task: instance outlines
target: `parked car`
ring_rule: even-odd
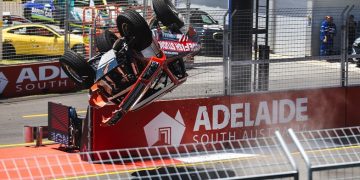
[[[12,15],[9,13],[5,13],[4,11],[3,16],[3,27],[7,27],[15,25],[27,23],[31,23],[32,22],[24,17],[16,15]]]
[[[360,55],[360,37],[358,38],[354,41],[354,42],[352,46],[352,55]],[[353,58],[353,61],[356,62],[357,65],[360,66],[360,58]]]
[[[3,57],[8,58],[13,57],[16,55],[34,55],[57,56],[62,56],[64,53],[64,45],[65,37],[64,33],[60,29],[56,29],[56,26],[52,26],[40,24],[22,24],[2,29]],[[85,54],[85,44],[82,36],[70,34],[70,48],[80,54]]]
[[[53,4],[53,0],[29,0],[23,4],[24,14],[25,18],[29,19],[47,21],[53,21],[53,15],[55,8]]]
[[[133,4],[138,4],[133,0],[81,0],[83,1],[75,0],[67,0],[69,1],[61,0],[26,0],[23,5],[24,14],[25,18],[38,22],[42,22],[54,24],[58,24],[63,29],[65,25],[66,14],[65,16],[66,8],[66,2],[70,3],[69,4],[69,16],[67,20],[70,26],[70,30],[83,30],[82,28],[89,26],[89,24],[95,16],[99,16],[97,18],[101,26],[105,27],[112,23],[109,19],[109,12],[115,14],[116,9],[115,11],[114,7],[107,7],[107,5],[112,3]],[[103,10],[93,11],[95,10],[88,7],[93,7],[98,5]]]
[[[223,51],[222,49],[223,49],[222,41],[216,40],[217,39],[213,37],[217,35],[218,34],[222,34],[223,32],[223,26],[219,24],[220,23],[216,20],[206,12],[202,11],[197,8],[191,8],[189,12],[187,9],[178,9],[178,11],[183,17],[187,17],[188,13],[190,16],[190,24],[196,31],[200,39],[201,47],[201,52],[200,50],[201,55],[210,56],[221,56]]]

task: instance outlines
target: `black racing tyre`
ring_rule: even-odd
[[[3,44],[3,58],[6,59],[14,58],[16,55],[16,51],[13,45],[9,44]]]
[[[95,41],[96,47],[97,47],[99,52],[106,52],[112,49],[113,45],[118,38],[114,33],[108,30],[105,30],[104,32],[99,35],[95,37]]]
[[[175,7],[170,0],[154,0],[152,1],[153,5],[153,8],[156,15],[157,19],[161,21],[163,25],[168,26],[173,25],[171,24],[176,24],[179,29],[184,26],[184,22],[180,19],[178,15],[179,13],[177,12]]]
[[[64,54],[59,60],[62,67],[64,71],[76,84],[85,88],[90,88],[93,84],[95,77],[95,72],[92,68],[85,60],[82,56],[71,50],[67,50]]]
[[[126,10],[126,11],[120,14],[117,18],[117,27],[119,32],[121,36],[126,38],[129,39],[134,38],[134,39],[131,44],[129,44],[130,47],[135,49],[136,50],[141,51],[145,49],[147,47],[151,45],[152,41],[152,34],[150,29],[144,18],[137,12],[133,10]]]

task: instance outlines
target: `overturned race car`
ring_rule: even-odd
[[[65,52],[60,61],[61,65],[68,76],[77,84],[89,89],[89,105],[96,108],[102,108],[108,105],[116,105],[116,109],[110,117],[103,117],[102,124],[107,126],[115,124],[122,119],[127,112],[136,110],[145,106],[167,93],[186,81],[187,75],[183,57],[191,55],[195,55],[200,48],[189,36],[195,37],[196,32],[190,31],[183,33],[181,29],[184,25],[172,5],[168,1],[160,0],[153,0],[153,6],[156,16],[156,21],[161,21],[162,25],[156,24],[152,24],[152,31],[143,17],[137,12],[133,10],[126,10],[117,17],[116,22],[118,31],[121,37],[117,37],[113,32],[106,30],[96,39],[98,54],[86,61],[82,56],[70,50]],[[159,41],[163,40],[167,37],[166,41],[176,46],[172,49],[161,47]],[[165,14],[171,17],[163,21]]]

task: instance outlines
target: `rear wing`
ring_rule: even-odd
[[[79,149],[82,129],[82,124],[83,118],[77,116],[76,110],[73,107],[60,104],[61,103],[48,102],[48,139],[58,143],[64,145],[66,149]]]

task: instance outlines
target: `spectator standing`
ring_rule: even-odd
[[[356,38],[356,32],[357,24],[354,20],[354,15],[350,15],[349,17],[348,24],[348,50],[351,54],[352,50],[352,45],[354,42]]]
[[[333,55],[334,53],[333,47],[334,43],[334,38],[336,34],[336,26],[333,22],[333,17],[329,16],[325,16],[325,18],[321,24],[320,33],[320,55],[322,56],[326,56]]]

